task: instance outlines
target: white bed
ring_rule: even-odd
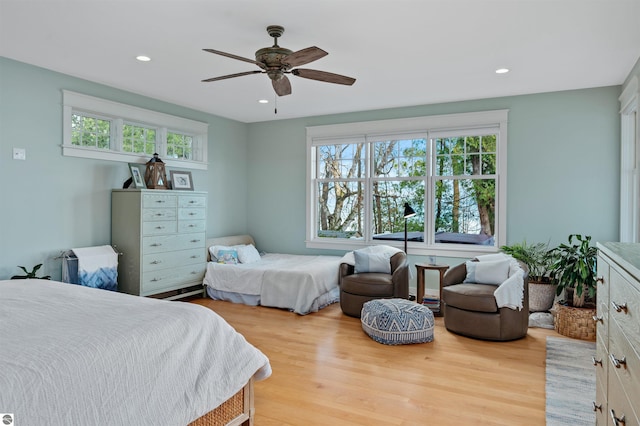
[[[259,305],[286,309],[302,315],[317,311],[331,304],[339,301],[339,291],[338,284],[341,256],[307,255],[297,255],[269,253],[262,255],[260,260],[254,263],[220,264],[209,260],[203,282],[210,297],[217,300],[224,300],[251,305]],[[255,246],[253,238],[247,235],[207,239],[207,247],[218,246],[234,246],[250,244]]]
[[[264,354],[250,344],[225,321],[211,310],[196,304],[158,300],[46,280],[0,280],[0,407],[4,413],[14,413],[15,425],[169,425],[184,426],[202,417],[242,390],[247,383],[268,377],[271,373],[269,361]]]

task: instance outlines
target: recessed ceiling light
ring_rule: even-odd
[[[140,55],[136,57],[137,60],[142,62],[146,62],[151,61],[151,58],[147,56],[141,55]]]
[[[266,99],[261,99],[257,101],[262,104],[266,104],[270,102]]]
[[[510,70],[507,68],[499,68],[498,70],[497,68],[495,72],[498,74],[504,74],[509,72]]]

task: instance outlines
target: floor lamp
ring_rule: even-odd
[[[416,213],[409,204],[405,202],[404,207],[404,249],[405,255],[407,252],[407,219],[416,215]]]

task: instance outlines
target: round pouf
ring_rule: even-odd
[[[363,331],[374,340],[382,344],[393,345],[433,342],[435,324],[433,312],[427,307],[405,299],[377,299],[365,303],[362,308],[361,321]]]

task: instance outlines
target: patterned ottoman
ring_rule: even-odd
[[[374,340],[380,343],[390,345],[421,343],[434,341],[434,315],[430,309],[420,304],[404,299],[395,299],[379,299],[366,302],[363,306],[361,317],[361,322],[364,332]]]

